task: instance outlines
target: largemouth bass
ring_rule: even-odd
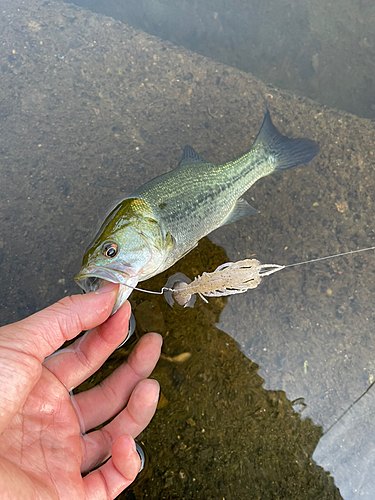
[[[182,158],[176,169],[151,180],[139,188],[129,197],[121,201],[108,215],[84,256],[81,270],[75,278],[78,285],[86,292],[96,290],[108,281],[121,284],[113,313],[125,302],[138,282],[146,280],[166,270],[196,246],[199,240],[217,228],[258,212],[241,197],[257,180],[272,173],[287,169],[311,161],[318,152],[318,145],[310,139],[291,139],[281,135],[273,124],[267,109],[260,130],[250,150],[235,160],[219,165],[207,162],[189,146],[185,146]]]

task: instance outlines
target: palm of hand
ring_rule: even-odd
[[[59,381],[47,368],[43,367],[41,377],[20,410],[0,438],[1,469],[11,469],[14,482],[16,482],[19,493],[18,498],[31,499],[53,498],[63,494],[75,499],[84,498],[85,496],[81,472],[82,457],[81,432],[77,415],[72,405],[71,398],[65,387]]]

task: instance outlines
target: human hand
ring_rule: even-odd
[[[68,393],[96,371],[127,335],[130,307],[128,302],[114,315],[109,318],[119,286],[110,284],[96,292],[68,297],[22,321],[0,328],[0,482],[1,498],[10,500],[83,499],[113,499],[133,481],[140,468],[140,460],[135,448],[134,438],[146,427],[154,414],[159,396],[159,386],[156,381],[147,379],[159,358],[162,341],[161,336],[153,333],[142,337],[126,362],[99,385],[72,398]],[[67,348],[46,359],[67,340],[75,337],[83,330],[90,330]],[[108,420],[117,415],[108,425],[87,435],[81,434]],[[110,456],[109,460],[86,476],[82,476],[100,464]]]

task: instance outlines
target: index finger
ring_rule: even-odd
[[[104,322],[110,316],[118,291],[118,284],[111,283],[95,292],[91,292],[84,295],[75,295],[67,297],[25,319],[18,322],[1,328],[0,333],[0,345],[36,357],[40,362],[61,346],[64,342],[77,336],[81,331],[90,329]]]

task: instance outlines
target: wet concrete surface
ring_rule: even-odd
[[[2,287],[1,324],[21,319],[68,294],[79,292],[72,278],[79,269],[84,250],[109,207],[145,181],[171,169],[178,163],[184,144],[189,144],[208,160],[217,163],[232,159],[249,148],[260,127],[266,99],[276,126],[284,135],[312,137],[322,149],[314,163],[260,180],[244,197],[261,213],[220,229],[176,266],[191,278],[220,264],[254,255],[264,263],[288,264],[374,245],[374,123],[318,104],[300,96],[264,84],[251,76],[134,30],[114,21],[59,2],[32,0],[26,3],[1,1],[0,98],[1,237],[0,252]],[[372,480],[374,441],[372,383],[375,373],[373,332],[375,317],[373,301],[375,263],[373,251],[284,270],[268,278],[257,289],[228,300],[211,299],[209,305],[199,302],[192,311],[170,309],[161,297],[132,296],[140,336],[146,329],[160,330],[164,337],[164,354],[169,358],[188,351],[190,358],[181,364],[163,358],[156,371],[164,396],[164,405],[141,438],[151,459],[142,479],[123,498],[288,498],[341,498],[331,479],[320,466],[331,472],[343,498],[372,498],[375,490]],[[170,269],[151,286],[164,285]],[[115,364],[111,360],[98,377],[103,377]],[[368,393],[341,418],[344,412],[368,389]],[[113,357],[118,362],[126,353],[119,350]],[[303,397],[299,405],[289,403]]]

